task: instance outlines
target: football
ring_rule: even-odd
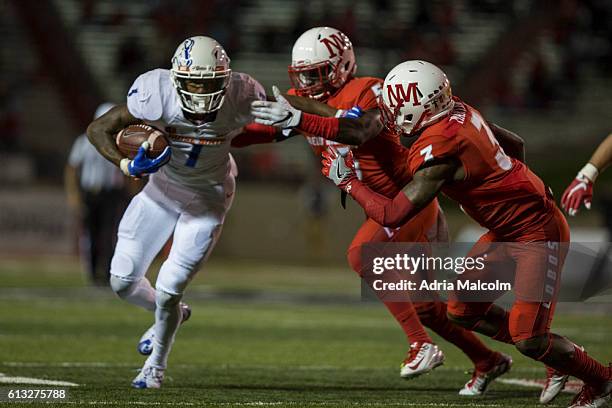
[[[146,124],[138,124],[128,126],[121,130],[116,137],[116,143],[119,150],[125,157],[132,159],[134,158],[143,142],[148,141],[150,146],[147,152],[147,156],[150,158],[154,158],[161,154],[168,145],[168,140],[162,132]]]

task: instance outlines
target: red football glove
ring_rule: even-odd
[[[573,216],[577,214],[582,203],[587,209],[591,208],[593,189],[593,182],[587,177],[580,172],[578,175],[567,188],[562,196],[561,203],[563,209],[571,216]]]
[[[350,194],[350,182],[357,179],[355,168],[355,164],[353,156],[350,150],[343,156],[334,148],[331,147],[322,153],[323,158],[322,163],[323,167],[321,173],[331,180],[340,188]]]

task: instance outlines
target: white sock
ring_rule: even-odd
[[[156,299],[157,307],[155,310],[155,334],[153,352],[148,358],[145,364],[162,369],[166,369],[168,357],[182,318],[182,312],[180,306],[181,295],[171,295],[165,292],[158,290]]]

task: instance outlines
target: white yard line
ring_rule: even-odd
[[[59,386],[74,387],[80,385],[75,383],[64,381],[51,380],[41,379],[29,377],[13,377],[0,373],[0,384],[19,384],[38,385]]]
[[[515,385],[526,387],[539,388],[544,388],[544,382],[539,380],[535,380],[515,378],[498,378],[496,381],[506,384]],[[582,385],[582,383],[578,381],[569,381],[563,390],[563,392],[572,394],[576,394],[579,390]]]
[[[0,365],[10,367],[46,368],[109,368],[132,367],[136,367],[136,364],[118,363],[96,362],[51,362],[47,363],[41,362],[24,362],[8,361],[6,362],[1,362]]]

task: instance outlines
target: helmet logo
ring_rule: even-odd
[[[413,98],[413,106],[417,106],[421,105],[419,96],[423,96],[422,95],[418,88],[418,83],[413,82],[404,87],[402,83],[395,84],[395,93],[393,90],[393,86],[390,84],[387,85],[387,93],[391,108],[395,108],[396,106],[400,108],[404,106],[405,102],[410,102]]]
[[[326,46],[330,55],[329,58],[333,58],[337,55],[339,55],[343,53],[345,49],[345,41],[337,34],[333,34],[328,37],[320,39],[320,42]],[[336,55],[336,49],[338,53]]]
[[[195,41],[191,38],[188,39],[184,41],[184,58],[185,62],[184,65],[188,67],[190,67],[191,66],[193,62],[191,58],[191,51],[194,45]]]

